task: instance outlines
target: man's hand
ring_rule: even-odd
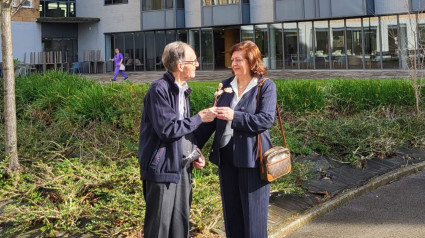
[[[193,162],[193,167],[197,168],[198,169],[203,169],[205,166],[205,158],[199,148],[197,148],[198,151],[201,155],[198,159]]]
[[[204,109],[199,112],[198,114],[200,115],[202,122],[209,122],[213,121],[216,117],[216,115],[217,115],[215,111],[216,109],[215,107],[211,107],[211,108]]]

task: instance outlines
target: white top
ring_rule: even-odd
[[[241,95],[238,95],[238,88],[237,77],[235,76],[233,80],[230,84],[233,90],[234,94],[234,96],[230,106],[231,109],[234,109],[235,107],[239,102],[243,95],[257,85],[258,81],[257,77],[253,77],[244,91]],[[220,148],[224,147],[228,144],[230,140],[233,135],[233,130],[231,126],[232,121],[228,121],[220,143]]]
[[[184,113],[185,111],[185,97],[184,93],[188,88],[188,86],[186,82],[185,81],[184,85],[180,85],[176,83],[174,83],[178,86],[179,90],[179,105],[178,103],[179,111],[179,120],[183,120],[185,117]]]

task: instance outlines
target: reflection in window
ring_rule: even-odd
[[[105,5],[120,4],[128,3],[128,0],[104,0]]]
[[[173,8],[173,4],[174,0],[166,0],[166,1],[165,5],[166,3],[165,8],[168,9],[172,9]]]
[[[315,63],[315,67],[320,69],[329,68],[332,62],[332,60],[329,56],[329,40],[328,42],[329,36],[328,21],[316,21],[314,22],[315,32],[315,50],[314,55]]]
[[[380,59],[376,57],[378,50],[379,43],[378,42],[378,18],[376,17],[372,17],[363,19],[364,35],[364,39],[365,43],[364,44],[365,58],[366,68],[370,68],[374,67],[376,68],[380,68]]]
[[[164,9],[164,1],[162,0],[144,0],[142,1],[143,7],[143,11],[157,10]]]
[[[271,25],[270,26],[270,60],[270,64],[268,68],[271,69],[282,69],[283,65],[283,60],[282,35],[283,33],[282,28],[282,24],[273,24]]]
[[[75,0],[73,1],[63,0],[61,1],[40,1],[40,10],[39,8],[40,13],[40,17],[75,17]]]
[[[299,61],[298,60],[298,38],[297,27],[296,23],[284,23],[283,27],[284,29],[284,40],[285,60],[286,64],[285,68],[298,68]]]
[[[134,58],[135,70],[138,71],[142,71],[144,70],[145,62],[145,56],[144,37],[144,33],[140,32],[135,34],[135,60]]]
[[[264,64],[268,67],[270,64],[269,65],[268,44],[268,32],[267,25],[256,25],[255,28],[255,42],[259,49],[262,54]]]
[[[212,29],[206,28],[208,29],[203,29],[201,32],[201,49],[202,55],[198,56],[198,60],[201,66],[201,69],[206,70],[213,70],[213,53],[214,55],[213,46],[213,33]]]
[[[299,54],[300,68],[313,68],[313,43],[312,26],[312,22],[301,22],[298,24],[299,30],[299,35],[300,33],[299,40],[300,40],[299,45],[300,49]]]
[[[183,9],[184,7],[184,0],[177,0],[177,8],[179,9]]]
[[[22,1],[24,0],[13,0],[13,7],[18,7],[20,3],[21,4],[22,2],[22,7],[25,8],[32,8],[33,4],[33,0],[28,0],[24,2]]]
[[[348,19],[346,20],[347,30],[347,51],[348,67],[354,69],[358,69],[363,68],[363,63],[362,65],[363,60],[362,53],[362,38],[361,23],[361,19]]]
[[[400,45],[398,27],[403,31],[399,33],[405,37],[406,37],[406,25],[404,24],[398,25],[397,20],[397,16],[385,16],[381,18],[381,28],[382,50],[377,55],[378,59],[382,60],[383,68],[399,68],[399,62],[398,58]]]
[[[251,25],[247,26],[241,26],[241,39],[242,41],[251,40],[252,42],[253,38],[253,26]]]
[[[238,0],[203,0],[203,4],[204,6],[219,5],[237,4],[241,1]],[[247,0],[244,0],[244,2],[245,4]]]

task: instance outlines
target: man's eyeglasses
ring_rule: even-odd
[[[191,65],[195,66],[199,65],[198,59],[196,59],[192,61],[183,61],[184,63],[193,64]]]

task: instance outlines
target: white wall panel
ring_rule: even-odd
[[[338,1],[333,0],[331,3],[332,11],[332,16],[335,17],[356,16],[360,16],[365,15],[366,5],[366,4],[365,0],[336,0]]]
[[[186,27],[191,28],[196,27],[200,27],[202,23],[201,14],[201,1],[187,0],[185,0],[185,21]]]
[[[30,56],[30,52],[42,52],[42,43],[41,24],[33,22],[18,22],[12,21],[12,35],[13,53],[13,57],[18,59],[23,62],[25,60],[24,56],[26,56],[26,61],[28,64]],[[2,62],[2,53],[0,49],[0,62]],[[0,46],[1,44],[1,38],[0,40]]]
[[[304,19],[304,5],[303,0],[277,0],[276,3],[276,20],[278,21],[295,20],[299,20]]]
[[[250,3],[250,19],[252,24],[263,23],[270,23],[274,21],[274,0],[251,0]]]
[[[404,13],[409,11],[409,0],[375,0],[375,12],[377,15],[388,14],[400,13]]]

